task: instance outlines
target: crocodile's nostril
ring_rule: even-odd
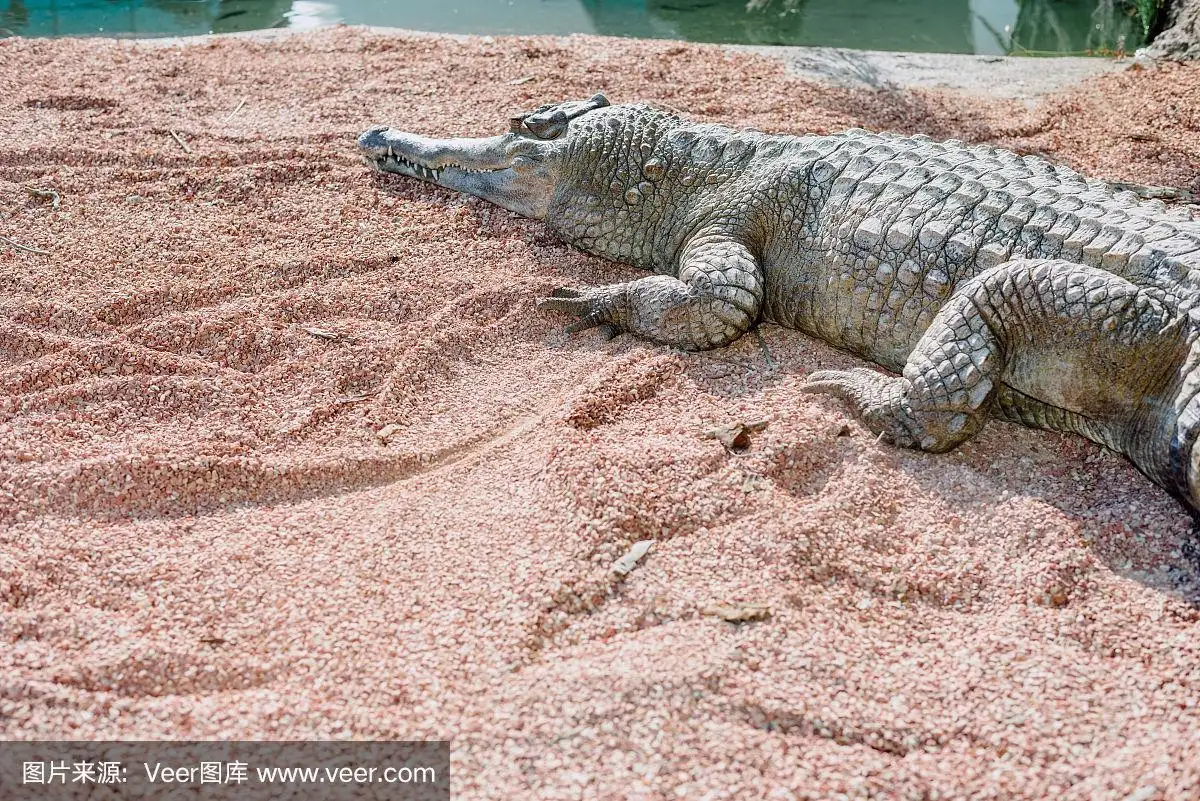
[[[387,126],[379,125],[368,129],[360,134],[358,138],[358,144],[362,147],[370,147],[379,146],[382,142],[382,134],[388,130]]]

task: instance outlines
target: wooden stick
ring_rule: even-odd
[[[52,255],[47,251],[46,251],[22,245],[12,240],[2,236],[0,236],[0,241],[18,250],[46,256]]]
[[[223,122],[228,122],[246,105],[246,100],[243,98],[234,110],[224,118]]]
[[[169,129],[169,133],[181,147],[185,153],[192,154],[193,152],[186,142],[173,130]]]

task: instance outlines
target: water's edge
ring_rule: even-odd
[[[753,54],[782,61],[789,73],[801,78],[834,85],[879,88],[940,88],[999,98],[1019,99],[1029,102],[1095,75],[1124,70],[1134,61],[1130,58],[1083,57],[1073,56],[1036,57],[898,52],[822,47],[704,44],[680,42],[685,44]],[[465,41],[501,38],[481,35],[442,33],[381,26],[329,26],[307,30],[271,29],[180,37],[120,38],[122,42],[138,47],[174,47],[229,38],[242,38],[267,42],[335,27],[353,28],[386,35],[437,38]],[[553,37],[562,40],[589,34]]]

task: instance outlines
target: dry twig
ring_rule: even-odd
[[[31,247],[22,245],[12,240],[2,236],[0,236],[0,242],[2,242],[17,250],[47,256],[52,255],[47,251]]]
[[[235,108],[224,118],[223,122],[228,122],[246,105],[246,101],[243,97]]]
[[[33,196],[44,199],[51,199],[53,210],[58,210],[61,202],[61,196],[57,191],[49,189],[44,189],[26,186],[24,188],[26,192]]]
[[[169,129],[170,136],[178,143],[185,153],[192,154],[193,152],[189,146],[180,136],[176,131]]]

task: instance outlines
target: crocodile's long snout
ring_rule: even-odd
[[[468,138],[437,139],[378,126],[366,131],[359,136],[358,143],[365,156],[386,170],[432,180],[437,180],[433,175],[451,167],[466,172],[492,171],[504,169],[512,165],[506,149],[511,137],[507,135],[475,139]]]
[[[378,170],[405,175],[479,197],[528,217],[544,219],[552,188],[536,171],[528,169],[530,165],[527,157],[513,151],[519,137],[512,134],[481,138],[458,138],[438,139],[379,126],[361,133],[358,140],[360,150],[368,162]]]

